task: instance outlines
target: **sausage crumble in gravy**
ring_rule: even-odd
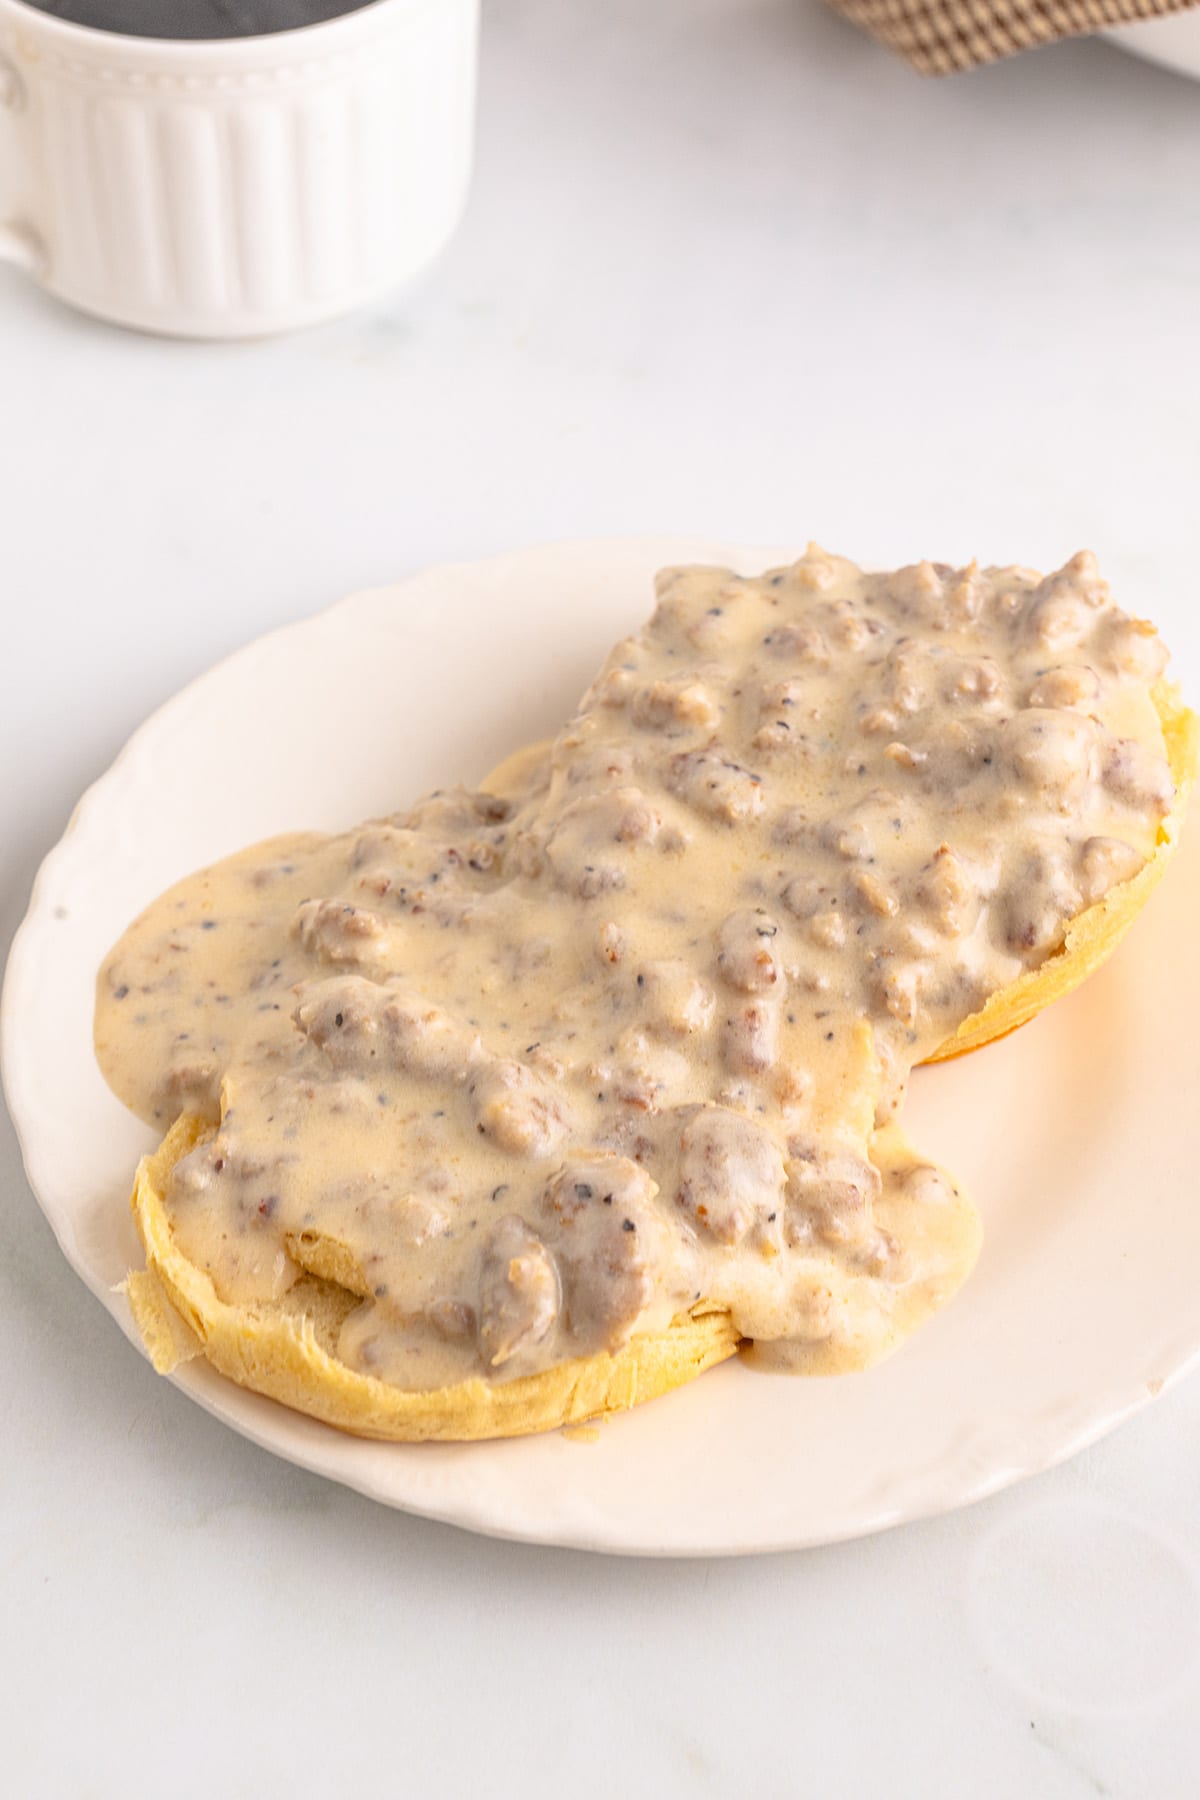
[[[991,995],[1060,946],[1067,922],[1144,864],[1174,795],[1151,689],[1167,659],[1153,629],[1118,610],[1085,553],[1045,580],[1025,570],[922,565],[876,575],[814,548],[795,565],[752,580],[710,567],[664,571],[652,620],[617,646],[554,743],[481,792],[437,791],[407,811],[339,835],[278,837],[185,880],[150,907],[110,954],[99,979],[96,1043],[105,1075],[122,1100],[163,1129],[185,1108],[221,1121],[217,1135],[176,1165],[166,1199],[177,1243],[229,1302],[278,1299],[306,1268],[333,1275],[362,1298],[341,1329],[340,1359],[401,1388],[433,1389],[483,1372],[499,1382],[660,1329],[700,1299],[729,1309],[738,1330],[777,1360],[811,1371],[861,1367],[886,1351],[961,1283],[978,1249],[976,1212],[952,1178],[909,1149],[893,1123],[910,1071]]]

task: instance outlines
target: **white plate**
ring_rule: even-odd
[[[389,1504],[499,1535],[613,1551],[674,1554],[751,1552],[842,1539],[969,1502],[1081,1448],[1147,1401],[1200,1354],[1200,1225],[1194,1024],[1200,1005],[1200,952],[1194,927],[1200,888],[1200,831],[1196,831],[1123,950],[1089,985],[1014,1038],[958,1063],[916,1074],[906,1118],[918,1145],[969,1181],[985,1215],[986,1249],[966,1290],[894,1359],[869,1374],[809,1382],[724,1365],[684,1390],[604,1425],[594,1443],[559,1435],[479,1446],[390,1446],[357,1441],[227,1383],[201,1362],[176,1376],[185,1392],[254,1441]],[[789,552],[666,540],[560,545],[428,572],[257,641],[202,678],[153,716],[87,796],[43,868],[8,967],[2,1020],[5,1079],[31,1182],[70,1262],[133,1338],[124,1301],[112,1290],[139,1253],[125,1203],[132,1169],[149,1136],[109,1094],[91,1058],[93,976],[104,952],[137,910],[182,873],[262,835],[298,826],[337,827],[396,807],[439,781],[479,778],[508,748],[549,731],[566,714],[610,643],[649,612],[652,571],[671,560],[715,560],[755,573]]]

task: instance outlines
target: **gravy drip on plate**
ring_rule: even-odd
[[[708,567],[664,571],[649,625],[618,645],[552,745],[506,764],[484,792],[437,791],[408,811],[335,836],[278,837],[186,879],[153,904],[112,951],[99,977],[96,1040],[103,1071],[122,1100],[163,1129],[185,1108],[220,1119],[218,1134],[175,1168],[167,1203],[177,1242],[230,1302],[275,1302],[307,1270],[357,1294],[337,1351],[349,1366],[405,1388],[432,1388],[482,1373],[499,1381],[623,1343],[693,1307],[725,1307],[762,1355],[810,1371],[861,1367],[884,1353],[957,1288],[978,1250],[976,1212],[950,1177],[909,1150],[893,1121],[910,1071],[995,991],[1056,950],[1069,921],[1148,858],[1173,792],[1150,690],[1166,659],[1153,629],[1117,610],[1086,553],[1055,574],[927,564],[874,575],[816,549],[756,581]]]

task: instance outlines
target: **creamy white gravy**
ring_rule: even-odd
[[[796,564],[753,581],[716,568],[666,570],[649,625],[618,645],[551,747],[512,759],[480,793],[436,792],[408,811],[340,834],[278,837],[188,878],[155,902],[114,948],[99,977],[95,1045],[108,1082],[136,1112],[164,1128],[185,1108],[220,1121],[216,1137],[177,1165],[166,1201],[178,1243],[228,1300],[270,1302],[310,1269],[359,1295],[338,1343],[345,1363],[403,1387],[430,1388],[483,1372],[499,1381],[626,1341],[699,1303],[727,1307],[745,1337],[788,1365],[820,1371],[863,1366],[890,1348],[961,1283],[978,1249],[975,1209],[951,1178],[909,1150],[893,1122],[910,1071],[994,992],[1058,947],[1068,921],[1146,859],[1173,794],[1150,688],[1166,657],[1152,629],[1118,610],[1085,553],[1045,580],[1026,570],[919,566],[879,576],[814,548]]]

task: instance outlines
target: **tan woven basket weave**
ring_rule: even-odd
[[[1111,26],[1186,10],[1198,0],[829,0],[833,7],[925,74],[938,75],[962,70],[1066,37],[1094,32]]]

